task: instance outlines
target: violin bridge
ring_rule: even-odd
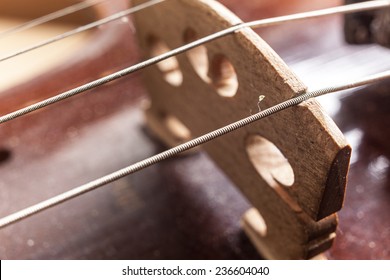
[[[208,143],[203,148],[254,206],[243,216],[242,224],[250,239],[263,256],[270,259],[309,259],[327,250],[333,242],[337,225],[337,214],[343,203],[351,149],[340,131],[315,100],[311,100],[252,124],[235,132]],[[145,85],[150,95],[150,105],[146,111],[146,119],[149,126],[167,145],[173,146],[186,140],[206,133],[248,116],[251,110],[256,111],[260,101],[262,110],[305,92],[306,87],[273,50],[252,29],[244,29],[237,33],[195,48],[176,57],[168,59],[144,70]],[[140,47],[146,57],[152,57],[241,22],[236,16],[216,1],[202,0],[170,0],[156,8],[150,8],[134,15]],[[134,4],[139,4],[143,0],[136,0]]]

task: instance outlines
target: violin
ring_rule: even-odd
[[[338,139],[334,155],[327,160],[328,168],[337,160],[336,169],[341,175],[349,171],[346,195],[330,196],[319,201],[329,201],[323,211],[315,211],[304,203],[315,199],[298,200],[306,194],[294,185],[303,172],[310,173],[310,158],[300,145],[296,152],[298,160],[285,159],[283,155],[291,154],[289,150],[278,151],[278,145],[293,148],[296,141],[309,142],[322,126],[311,129],[300,128],[298,136],[283,132],[295,127],[290,116],[282,118],[286,123],[263,120],[282,140],[272,143],[265,137],[246,138],[247,145],[237,157],[237,167],[227,153],[235,149],[238,132],[206,144],[204,148],[160,163],[0,230],[0,256],[4,259],[221,259],[310,258],[324,252],[326,257],[332,259],[389,259],[388,165],[386,94],[388,88],[387,81],[364,88],[351,91],[346,95],[332,95],[319,98],[324,110],[315,102],[309,103],[331,128],[329,139]],[[252,75],[250,62],[231,59],[245,52],[239,49],[219,57],[209,46],[224,48],[240,40],[232,36],[191,50],[181,55],[1,125],[0,167],[1,171],[0,214],[4,216],[117,170],[221,126],[264,110],[278,100],[267,92],[263,94]],[[53,44],[50,51],[44,47],[39,54],[24,54],[17,58],[19,65],[11,59],[3,62],[5,71],[17,76],[20,69],[33,65],[25,78],[10,82],[1,92],[0,110],[3,115],[100,78],[195,40],[229,25],[219,17],[209,16],[216,11],[234,21],[235,14],[245,22],[258,19],[335,6],[340,1],[244,1],[239,5],[234,1],[221,1],[231,12],[213,1],[178,1],[176,6],[168,0],[94,29],[77,39],[70,38]],[[246,32],[267,51],[266,56],[280,63],[284,77],[290,77],[293,91],[350,79],[356,75],[367,75],[387,69],[390,64],[388,50],[379,46],[354,46],[346,44],[342,35],[343,21],[341,15],[263,28]],[[130,8],[130,2],[122,0],[107,0],[54,23],[44,24],[51,36],[55,27],[59,30],[101,19]],[[310,226],[299,229],[313,234],[305,244],[291,245],[299,237],[293,232],[277,231],[279,221],[268,220],[270,214],[258,212],[259,208],[272,209],[274,201],[294,207]],[[0,5],[5,17],[35,18],[77,3],[73,0],[50,3],[42,0],[39,4],[6,1]],[[254,180],[251,172],[269,184],[282,185],[284,191],[256,188],[245,190],[236,187],[243,180]],[[250,101],[229,103],[252,86],[255,93]],[[284,91],[283,84],[275,77],[275,92]],[[243,154],[254,166],[247,166],[238,159]],[[266,234],[266,242],[257,243],[258,234]],[[347,184],[340,176],[331,186]],[[23,61],[23,55],[31,55],[31,62]],[[251,148],[259,145],[263,147],[264,153]],[[206,90],[215,90],[217,94],[207,96]],[[270,167],[270,174],[261,174],[266,167]],[[204,18],[198,19],[193,14],[201,12]],[[349,167],[350,144],[352,148],[352,161]],[[204,104],[200,103],[197,96],[204,96]],[[271,68],[261,68],[269,76]],[[167,94],[182,94],[182,97],[171,97]],[[253,157],[265,158],[259,164]],[[28,34],[32,29],[11,36]],[[254,200],[263,202],[253,208]],[[249,224],[253,216],[257,224]],[[284,194],[291,203],[281,199]]]

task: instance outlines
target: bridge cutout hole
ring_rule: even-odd
[[[179,87],[183,81],[183,75],[179,65],[179,63],[176,57],[171,57],[156,64],[158,68],[161,72],[166,82],[175,87]],[[147,41],[149,45],[152,58],[166,53],[171,51],[167,44],[158,38],[154,36],[149,36]]]
[[[253,231],[254,231],[262,237],[266,237],[267,235],[267,225],[264,218],[258,210],[254,208],[250,208],[245,214],[245,217],[247,221],[249,221]]]
[[[187,56],[193,68],[199,77],[206,83],[214,87],[218,94],[223,97],[232,97],[236,95],[239,86],[237,74],[233,65],[229,59],[224,54],[217,54],[210,61],[206,45],[202,45],[187,51]],[[182,36],[185,44],[191,43],[201,37],[191,28],[187,28]]]
[[[276,189],[280,187],[280,185],[287,187],[290,187],[294,184],[295,178],[293,170],[290,164],[287,159],[277,147],[271,142],[265,138],[258,135],[251,135],[247,140],[246,146],[246,150],[249,158],[253,165],[256,170],[267,183],[272,187]]]
[[[166,127],[173,136],[174,137],[176,141],[183,142],[187,141],[191,139],[191,133],[189,129],[176,117],[172,115],[166,114],[163,119]]]
[[[294,186],[295,178],[294,172],[288,160],[278,148],[271,142],[265,138],[258,135],[252,135],[247,138],[246,149],[249,159],[258,173],[269,186],[273,188],[284,202],[293,210],[297,212],[302,212],[302,210],[298,203],[289,193],[286,188]]]
[[[239,86],[237,74],[233,65],[226,56],[222,54],[219,54],[214,56],[211,63],[210,62],[210,67],[208,75],[211,79],[211,83],[214,87],[219,95],[225,97],[232,97],[236,95]]]
[[[1,148],[0,151],[0,165],[5,163],[11,159],[12,154],[10,150],[3,148]]]
[[[212,82],[208,75],[209,67],[209,61],[207,52],[207,48],[203,45],[201,45],[186,52],[188,60],[189,60],[193,68],[197,74],[202,80],[208,84]],[[199,38],[198,34],[191,28],[187,28],[184,33],[183,39],[185,44],[191,43]]]

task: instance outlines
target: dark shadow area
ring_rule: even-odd
[[[7,149],[4,148],[0,148],[0,165],[4,164],[5,163],[11,159],[12,155],[11,151]]]
[[[335,244],[329,253],[331,258],[340,259],[390,259],[390,167],[390,109],[390,99],[389,94],[390,82],[387,81],[358,90],[351,95],[341,100],[342,104],[341,109],[335,119],[339,126],[348,138],[348,132],[357,131],[359,136],[355,140],[353,134],[349,140],[353,145],[354,160],[350,169],[345,206],[339,213],[340,227]]]

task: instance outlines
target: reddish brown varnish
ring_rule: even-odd
[[[259,257],[239,226],[240,216],[251,206],[203,153],[170,160],[0,231],[0,259],[83,259],[255,259]],[[137,74],[122,79],[1,126],[0,157],[0,215],[5,215],[118,169],[164,149],[144,129],[140,105],[146,95]],[[344,209],[340,213],[340,229],[333,248],[327,254],[330,259],[390,259],[390,202],[388,162],[389,155],[388,138],[389,117],[387,92],[389,87],[385,84],[362,91],[358,99],[353,96],[342,100],[340,112],[334,118],[343,130],[359,129],[363,133],[361,142],[354,146],[354,150],[359,152],[358,160],[352,164]],[[96,31],[87,46],[74,55],[74,59],[51,72],[1,94],[0,109],[1,115],[35,101],[48,97],[134,63],[138,62],[136,43],[129,24],[112,23]],[[293,50],[300,49],[299,55],[311,57],[344,45],[336,30],[342,29],[336,17],[312,22],[310,28],[304,23],[263,30],[261,34],[282,57],[289,58]],[[221,1],[245,20],[278,15],[332,5],[339,1],[270,1],[265,9],[250,7],[251,0],[237,5],[236,1]],[[101,16],[123,8],[126,1],[115,1],[116,5],[109,5],[99,11]]]

